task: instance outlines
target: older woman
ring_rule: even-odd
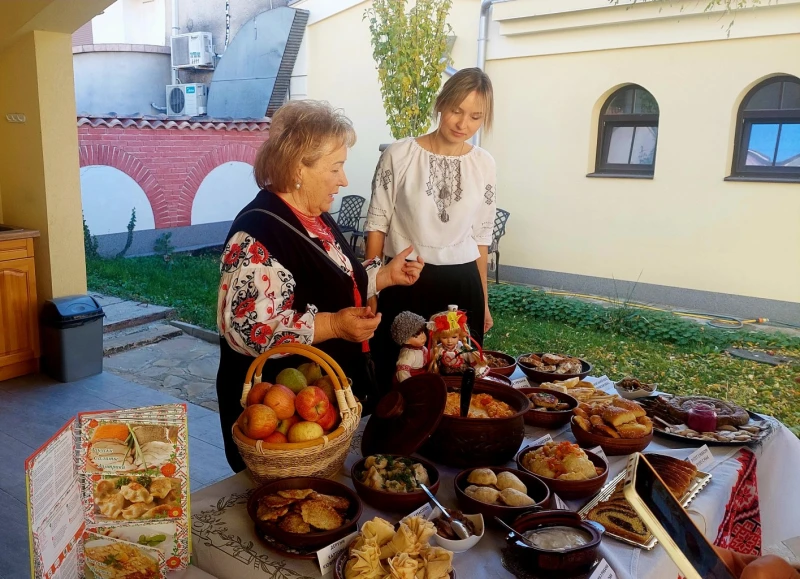
[[[368,341],[382,319],[367,307],[367,299],[388,286],[413,284],[421,274],[422,262],[403,259],[412,252],[411,246],[384,268],[378,258],[363,264],[359,263],[328,213],[339,188],[348,184],[344,169],[348,149],[355,143],[356,136],[349,119],[326,103],[311,101],[292,101],[278,110],[272,119],[270,137],[257,153],[254,175],[261,191],[237,216],[228,235],[222,261],[217,313],[221,352],[217,384],[220,416],[227,459],[235,472],[246,468],[232,439],[232,427],[242,410],[239,403],[246,372],[255,357],[274,346],[287,343],[313,344],[333,357],[353,381],[354,392],[368,408],[375,402],[376,386],[370,367]],[[271,359],[264,368],[264,380],[272,380],[282,368],[295,367],[304,361],[292,357]]]

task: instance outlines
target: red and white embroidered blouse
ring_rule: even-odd
[[[256,356],[271,348],[277,341],[309,344],[313,342],[316,307],[310,303],[304,312],[293,309],[295,281],[292,273],[271,256],[263,245],[245,232],[237,232],[230,239],[224,250],[221,262],[221,280],[218,294],[217,313],[217,325],[222,335],[234,350],[245,355]],[[353,281],[356,307],[362,307],[361,297],[356,287],[352,264],[326,224],[318,217],[306,216],[291,208],[311,237],[320,239],[327,254]],[[376,294],[376,276],[382,262],[378,257],[363,263],[368,275],[368,298]]]

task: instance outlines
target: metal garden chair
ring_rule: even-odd
[[[342,234],[351,233],[350,241],[351,247],[356,252],[356,245],[359,238],[363,237],[364,233],[361,227],[361,222],[362,218],[361,214],[365,199],[358,195],[348,195],[343,197],[339,209],[330,215],[336,216],[336,222],[338,227]]]
[[[510,212],[497,208],[494,224],[492,242],[488,250],[489,254],[495,254],[494,260],[495,264],[495,273],[496,283],[499,283],[500,258],[499,243],[500,239],[506,234],[506,224],[510,216]]]

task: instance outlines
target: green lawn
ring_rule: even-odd
[[[514,355],[534,351],[567,353],[590,360],[595,366],[594,375],[606,374],[614,380],[629,376],[659,383],[662,390],[682,394],[704,394],[732,400],[752,410],[776,416],[800,435],[800,367],[787,365],[775,367],[730,357],[722,351],[729,343],[772,350],[800,358],[800,341],[755,334],[715,332],[667,315],[641,314],[629,308],[603,308],[568,298],[555,297],[510,286],[492,287],[490,291],[495,327],[486,337],[486,347]],[[216,328],[215,311],[219,276],[218,255],[197,256],[175,255],[169,268],[160,257],[151,257],[109,260],[89,260],[87,264],[89,288],[94,291],[175,308],[179,319],[210,329]]]

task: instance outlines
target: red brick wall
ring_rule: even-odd
[[[152,206],[156,229],[191,225],[192,202],[202,181],[215,167],[231,161],[240,161],[253,165],[258,147],[268,138],[268,123],[222,122],[152,121],[128,119],[100,119],[83,117],[79,121],[80,166],[103,165],[114,167],[127,174],[141,186]]]

